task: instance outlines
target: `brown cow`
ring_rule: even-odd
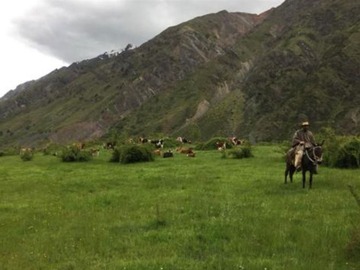
[[[233,136],[235,137],[231,137],[230,136],[229,141],[231,141],[232,144],[236,146],[237,145],[241,145],[245,142],[242,140],[237,139],[237,137]]]
[[[191,148],[179,147],[175,150],[178,152],[184,154],[188,154],[193,152],[193,149]]]
[[[216,146],[219,151],[225,150],[226,148],[226,142],[222,142],[218,141],[217,143],[216,141]]]

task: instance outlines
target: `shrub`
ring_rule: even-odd
[[[229,152],[229,156],[236,159],[248,158],[253,157],[251,146],[250,144],[246,144],[239,147],[237,147],[233,149]]]
[[[71,146],[65,149],[64,149],[61,155],[61,158],[63,162],[83,162],[88,161],[92,159],[92,154],[86,151],[82,150],[75,146]]]
[[[340,148],[337,154],[337,156],[335,166],[341,168],[360,168],[360,139],[356,138],[353,138],[343,144]]]
[[[329,128],[326,128],[321,130],[319,134],[318,139],[326,141],[323,147],[324,156],[323,157],[324,164],[330,167],[347,168],[360,168],[360,137],[344,137],[337,136],[333,130]]]
[[[124,146],[117,147],[114,151],[111,159],[109,160],[112,162],[119,162],[123,164],[141,162],[153,161],[154,157],[151,150],[149,146],[137,145],[122,145]]]
[[[15,156],[19,154],[19,152],[20,148],[16,146],[11,146],[7,148],[6,148],[1,151],[1,156]]]
[[[20,154],[20,158],[24,161],[31,161],[33,158],[33,153],[32,149],[25,149],[21,151]]]
[[[182,145],[182,143],[173,138],[165,138],[164,141],[164,147],[169,148],[175,148],[181,145]]]
[[[62,151],[66,151],[66,147],[65,146],[53,143],[49,144],[43,149],[43,154],[46,155],[52,155],[56,156],[58,154],[64,152]]]

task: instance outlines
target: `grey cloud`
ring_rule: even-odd
[[[15,32],[22,40],[35,48],[69,63],[93,57],[107,51],[118,50],[130,43],[138,46],[156,35],[170,26],[186,21],[195,17],[226,9],[233,12],[238,11],[254,13],[260,13],[272,7],[281,4],[281,0],[192,0],[110,0],[106,1],[60,0],[44,0],[25,16],[14,21]]]

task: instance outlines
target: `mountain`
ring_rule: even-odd
[[[261,56],[255,60],[254,66],[242,88],[245,95],[246,103],[243,130],[258,140],[268,140],[279,137],[284,138],[288,137],[286,132],[295,128],[291,129],[292,125],[297,124],[305,118],[310,120],[317,129],[328,126],[333,128],[340,134],[360,134],[360,97],[359,93],[360,81],[360,51],[358,47],[360,40],[360,2],[352,2],[336,0],[327,1],[319,0],[312,1],[298,0],[286,1],[286,2],[271,14],[271,18],[265,22],[245,41],[240,41],[237,47],[239,51],[248,49],[248,41],[267,35],[259,49]]]
[[[360,84],[360,50],[358,46],[360,39],[360,3],[356,1],[324,0],[287,0],[279,7],[258,15],[254,14],[221,12],[202,16],[167,29],[139,47],[134,49],[130,46],[120,53],[105,53],[92,59],[82,61],[54,71],[40,79],[20,86],[0,99],[0,144],[39,145],[50,141],[62,143],[94,139],[114,133],[130,136],[150,136],[156,134],[190,137],[194,140],[204,140],[217,135],[227,136],[234,135],[254,141],[280,140],[289,139],[299,122],[305,119],[310,121],[315,132],[323,126],[330,127],[343,134],[360,134],[360,96],[358,92]]]

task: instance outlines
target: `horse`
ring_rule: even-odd
[[[306,177],[306,173],[308,170],[310,174],[309,183],[309,190],[312,186],[313,174],[317,174],[317,168],[318,164],[321,164],[323,151],[322,150],[323,141],[322,143],[311,147],[305,148],[301,163],[302,178],[303,188],[305,188]],[[285,185],[287,182],[287,178],[288,174],[290,177],[290,181],[292,184],[293,180],[293,175],[296,170],[296,169],[292,162],[292,158],[290,154],[289,150],[286,159],[285,181]]]

